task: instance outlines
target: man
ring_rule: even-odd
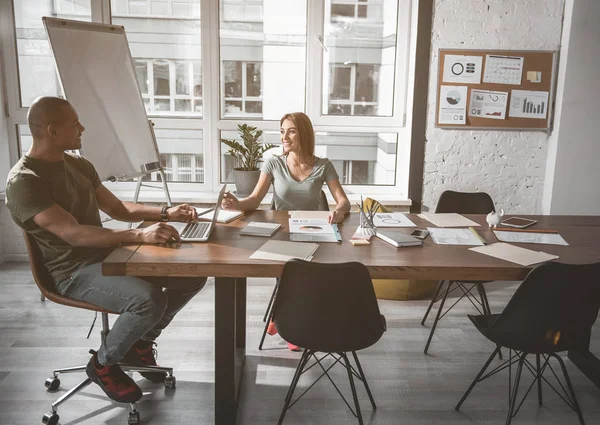
[[[17,163],[8,175],[6,194],[6,203],[15,222],[35,239],[41,251],[46,267],[54,280],[58,291],[65,296],[90,303],[120,313],[105,341],[89,361],[85,372],[112,399],[119,402],[135,402],[143,396],[140,388],[117,364],[120,360],[139,365],[156,365],[153,348],[154,341],[189,300],[203,288],[207,278],[147,278],[102,276],[101,262],[119,243],[163,243],[180,240],[179,234],[173,227],[161,222],[143,229],[114,230],[102,228],[99,209],[116,219],[124,221],[156,220],[189,221],[198,218],[193,206],[185,204],[170,208],[151,207],[121,201],[103,186],[93,165],[85,158],[64,152],[81,148],[81,136],[85,129],[78,119],[77,113],[70,103],[57,97],[40,97],[33,102],[28,113],[28,122],[33,138],[33,146]],[[143,376],[156,382],[164,380],[164,373],[147,371]]]

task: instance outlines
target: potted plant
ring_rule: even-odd
[[[236,187],[236,191],[238,195],[247,195],[252,192],[258,181],[260,174],[260,170],[257,165],[263,161],[263,154],[267,151],[277,146],[274,144],[261,144],[259,140],[264,132],[246,124],[238,124],[238,131],[243,142],[242,144],[235,140],[220,139],[225,144],[230,148],[227,153],[235,158],[235,161],[238,166],[234,168],[234,179]]]

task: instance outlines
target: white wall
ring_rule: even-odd
[[[436,0],[434,10],[427,126],[423,197],[424,206],[434,209],[440,194],[447,189],[463,191],[485,191],[491,195],[497,206],[511,213],[541,213],[541,208],[548,140],[548,135],[542,132],[445,130],[435,128],[436,89],[437,85],[438,53],[440,48],[469,49],[548,50],[559,50],[564,0],[537,0],[517,1],[495,0]]]
[[[596,0],[567,0],[565,10],[565,29],[570,26],[570,30],[563,38],[563,50],[561,54],[561,68],[564,72],[559,82],[558,93],[562,98],[561,105],[557,108],[555,131],[551,138],[546,172],[543,209],[545,214],[567,214],[600,215],[600,191],[597,186],[600,181],[600,141],[598,133],[598,111],[600,111],[600,82],[598,78],[600,66],[600,2]]]
[[[10,169],[10,157],[8,147],[7,123],[5,109],[5,96],[3,82],[4,77],[2,63],[0,63],[0,263],[2,263],[4,258],[3,254],[4,254],[3,242],[4,238],[3,227],[5,211],[6,209],[4,202],[5,179]],[[0,23],[0,35],[2,33],[1,22]]]

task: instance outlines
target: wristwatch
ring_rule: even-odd
[[[161,221],[165,222],[168,221],[167,211],[169,207],[170,206],[163,206],[161,210]]]

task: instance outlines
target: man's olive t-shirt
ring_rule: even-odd
[[[44,162],[25,155],[17,162],[8,175],[6,190],[6,204],[16,224],[32,236],[39,246],[45,265],[56,283],[63,281],[83,265],[102,260],[112,250],[104,248],[93,248],[73,247],[59,237],[35,224],[33,217],[56,204],[66,210],[82,225],[102,226],[95,191],[101,182],[93,165],[83,157],[65,153],[63,161],[52,163]]]

